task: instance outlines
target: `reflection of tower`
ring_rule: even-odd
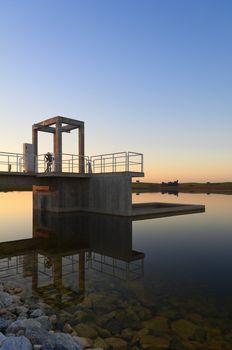
[[[45,237],[53,242],[54,247],[67,256],[72,252],[80,255],[80,250],[85,251],[87,267],[120,277],[125,279],[139,277],[143,275],[143,264],[144,254],[132,249],[132,219],[130,218],[105,215],[87,214],[83,213],[75,214],[57,214],[45,211],[38,211],[34,210],[34,238]],[[74,246],[76,248],[73,252]]]
[[[47,253],[46,255],[40,254],[34,254],[34,265],[32,277],[32,290],[34,294],[38,295],[51,304],[59,306],[64,305],[68,305],[75,300],[77,302],[82,300],[84,296],[85,290],[85,283],[84,272],[85,266],[83,262],[84,256],[81,252],[79,255],[80,256],[78,264],[80,268],[72,272],[75,273],[79,272],[79,291],[77,291],[75,286],[74,290],[69,286],[65,285],[64,280],[65,273],[64,268],[65,267],[64,260],[65,256],[51,254]]]
[[[66,213],[58,214],[44,210],[44,211],[33,210],[33,238],[12,242],[7,242],[0,244],[0,263],[4,262],[4,268],[0,270],[0,278],[3,274],[3,270],[11,279],[16,273],[31,281],[33,293],[52,305],[62,306],[80,302],[84,298],[86,279],[86,270],[91,269],[113,276],[125,279],[134,279],[143,276],[143,264],[144,254],[132,249],[132,218],[82,213],[76,214]]]
[[[78,288],[72,284],[67,292],[67,285],[66,288],[66,294],[72,294],[71,290],[76,291],[76,295],[83,296],[85,292],[85,273],[86,269],[91,269],[115,276],[125,279],[132,279],[143,276],[143,264],[144,254],[133,250],[132,247],[132,222],[131,218],[102,215],[80,213],[76,214],[67,213],[57,214],[51,212],[34,210],[33,215],[33,236],[35,240],[43,237],[42,244],[39,249],[40,255],[39,259],[47,260],[51,258],[53,268],[50,272],[53,277],[53,287],[63,293],[64,291],[64,279],[67,274],[73,274],[78,273]],[[38,280],[41,280],[41,261],[38,265]],[[42,293],[42,288],[37,286],[36,292]],[[61,298],[59,302],[67,304],[68,301]],[[46,289],[43,285],[43,292]]]

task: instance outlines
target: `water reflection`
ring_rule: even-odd
[[[58,215],[53,213],[33,211],[33,217],[28,216],[28,221],[33,221],[33,230],[28,239],[2,243],[0,247],[0,276],[7,281],[21,283],[26,291],[28,297],[33,296],[36,300],[41,300],[53,307],[57,307],[66,313],[65,320],[78,326],[80,322],[96,327],[98,332],[105,332],[103,337],[116,336],[128,341],[128,350],[134,347],[134,339],[138,339],[137,348],[145,348],[147,339],[151,340],[154,347],[162,341],[166,349],[204,349],[208,350],[231,349],[232,339],[232,285],[230,277],[232,272],[231,197],[221,195],[181,194],[177,197],[157,193],[145,194],[134,195],[134,202],[168,202],[206,204],[206,212],[201,214],[161,218],[133,222],[129,219],[108,216],[84,214],[66,214]],[[13,218],[6,216],[10,227]]]
[[[45,211],[39,211],[33,210],[33,237],[29,239],[0,243],[1,275],[10,278],[20,273],[25,277],[31,277],[32,292],[53,305],[70,304],[83,300],[85,292],[85,271],[90,269],[126,280],[133,280],[143,276],[143,267],[144,253],[132,249],[132,220],[128,218],[111,216],[87,214],[57,214]]]
[[[32,196],[32,191],[28,192],[0,192],[0,220],[1,224],[0,227],[0,242],[26,238],[30,238],[32,235],[32,213],[33,209]]]

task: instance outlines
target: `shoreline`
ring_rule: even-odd
[[[219,194],[232,195],[232,182],[214,183],[181,183],[172,185],[157,183],[136,182],[132,182],[132,192],[151,192],[174,193],[194,193]]]

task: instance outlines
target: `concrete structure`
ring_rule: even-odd
[[[84,155],[85,157],[84,148],[85,147],[84,140],[84,122],[72,119],[59,116],[54,117],[35,124],[32,127],[32,142],[34,146],[34,155],[36,160],[38,153],[38,131],[52,133],[54,136],[54,159],[55,157],[54,166],[55,172],[62,172],[62,132],[70,133],[71,130],[78,129],[79,131],[78,144],[79,142],[79,148],[77,153],[79,157],[79,172],[84,174]]]
[[[27,173],[34,173],[35,164],[34,157],[34,145],[32,144],[25,143],[23,144],[23,148],[24,168],[24,172]]]
[[[3,184],[8,186],[17,184],[23,186],[29,183],[33,186],[34,198],[34,203],[36,210],[40,210],[58,212],[88,212],[124,216],[131,217],[129,216],[140,217],[149,215],[182,214],[204,211],[204,206],[200,205],[195,206],[171,205],[155,204],[157,203],[134,205],[132,203],[132,196],[131,185],[133,177],[143,177],[143,156],[141,153],[129,152],[122,152],[86,157],[84,146],[84,122],[59,116],[57,116],[32,125],[32,144],[24,144],[24,155],[0,153],[0,163],[6,167],[13,166],[14,172],[10,171],[1,172],[0,179],[0,189]],[[42,169],[43,173],[39,172],[38,137],[38,131],[52,133],[54,136],[54,167],[51,172],[44,172],[45,168]],[[69,155],[68,159],[64,160],[64,154],[62,154],[62,132],[70,132],[75,129],[79,130],[78,144],[79,144],[77,155]],[[42,162],[44,166],[44,155],[42,155]],[[24,173],[19,171],[24,168]],[[91,161],[92,166],[88,165]],[[1,162],[1,156],[4,158]]]
[[[61,178],[51,179],[49,186],[33,186],[33,205],[35,210],[45,211],[58,213],[71,212],[75,212],[98,213],[128,217],[133,217],[133,219],[144,219],[167,216],[180,215],[204,212],[206,208],[202,205],[175,204],[169,203],[148,203],[132,204],[131,177],[129,174],[107,174],[103,175],[94,175],[87,179],[81,178],[77,179],[67,178],[65,182]]]
[[[64,178],[59,178],[61,177],[46,179],[45,183],[49,184],[46,189],[44,186],[33,186],[34,202],[35,209],[40,210],[44,210],[58,212],[70,212],[74,211],[79,212],[91,212],[125,216],[130,216],[132,212],[131,176],[127,173],[119,173],[117,174],[92,174],[91,176],[84,178]]]

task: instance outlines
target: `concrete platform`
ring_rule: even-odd
[[[89,178],[93,175],[92,174],[84,173],[72,173],[64,172],[62,173],[50,172],[48,173],[36,173],[35,177],[38,178]]]
[[[35,176],[39,178],[63,178],[67,177],[80,178],[87,178],[99,176],[106,177],[117,174],[117,175],[124,174],[132,178],[133,177],[144,177],[144,173],[142,172],[138,172],[125,171],[121,172],[116,172],[96,173],[74,173],[62,172],[56,173],[58,172],[40,173],[36,173]]]
[[[154,218],[172,216],[189,214],[196,213],[205,212],[205,206],[203,205],[180,204],[172,203],[166,203],[155,202],[151,203],[143,203],[133,204],[132,207],[132,215],[133,220],[141,220],[143,219]]]

